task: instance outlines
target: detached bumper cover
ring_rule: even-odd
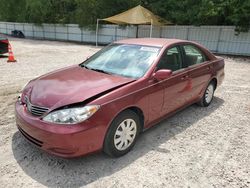
[[[30,114],[23,105],[21,105],[17,102],[15,106],[16,110],[16,123],[19,130],[26,139],[38,147],[47,152],[55,155],[68,158],[80,156],[97,151],[102,149],[103,142],[105,134],[105,130],[104,126],[93,125],[89,120],[80,124],[74,125],[57,125],[44,122],[39,117],[35,117]]]

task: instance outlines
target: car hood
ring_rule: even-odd
[[[103,93],[124,85],[133,81],[134,79],[111,75],[106,74],[86,69],[79,66],[74,66],[67,68],[47,74],[38,78],[30,83],[27,87],[26,95],[29,96],[29,99],[32,104],[49,108],[54,109],[59,107],[84,101],[92,97],[98,96]]]

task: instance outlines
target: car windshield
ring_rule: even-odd
[[[101,72],[109,74],[113,74],[123,76],[125,77],[138,78],[142,77],[145,74],[156,58],[161,48],[156,47],[136,45],[124,44],[113,44],[104,48],[91,57],[80,65],[81,66],[92,70]]]

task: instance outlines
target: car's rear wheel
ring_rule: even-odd
[[[215,86],[215,85],[213,81],[209,83],[202,98],[201,99],[198,103],[200,106],[205,107],[209,106],[210,105],[212,101],[214,96]]]
[[[113,121],[110,126],[105,138],[104,145],[104,152],[109,155],[113,157],[119,157],[129,152],[135,144],[137,138],[140,131],[140,120],[137,114],[134,112],[130,110],[126,110],[118,115]]]

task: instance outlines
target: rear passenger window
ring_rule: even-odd
[[[175,71],[179,69],[181,69],[181,56],[178,48],[177,47],[173,47],[173,48],[168,49],[163,55],[160,60],[157,66],[157,70],[162,69],[169,69],[173,71]]]
[[[191,65],[199,64],[207,60],[206,59],[206,58],[204,54],[198,49],[194,46],[190,45],[185,45],[183,46],[185,53],[185,65],[188,66],[193,66]]]

